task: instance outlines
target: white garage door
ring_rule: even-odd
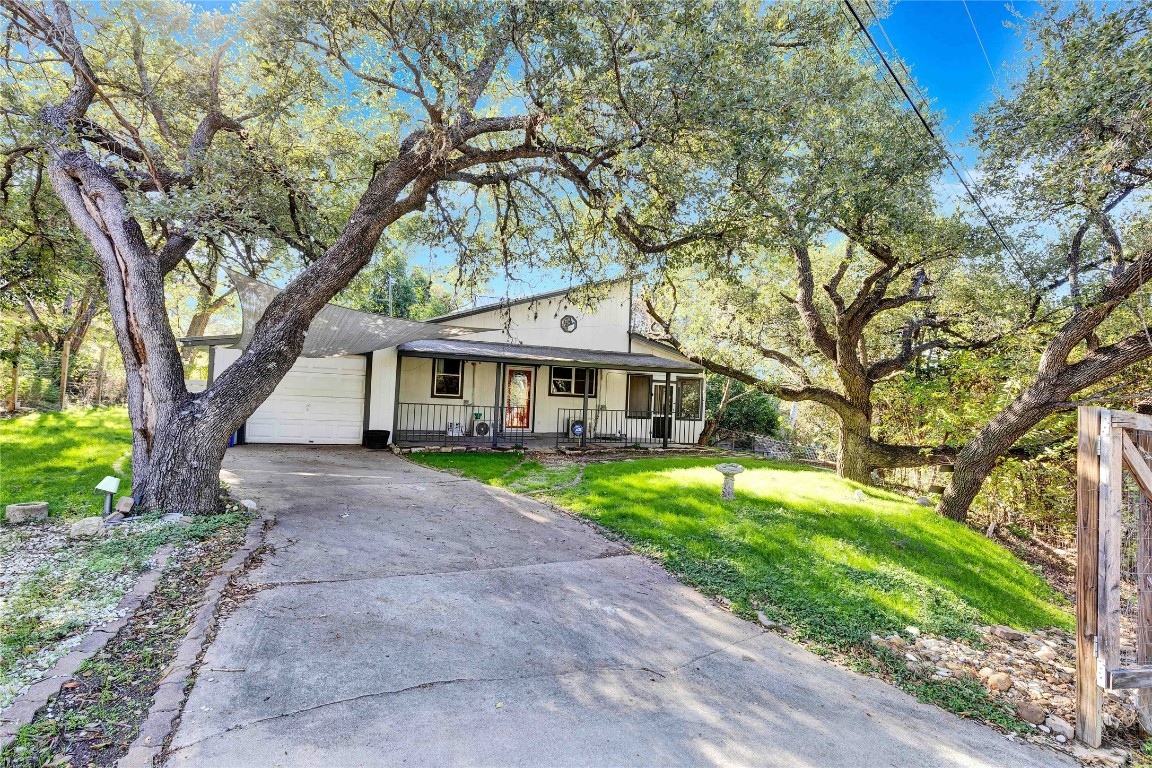
[[[366,358],[362,356],[327,358],[300,358],[271,395],[248,420],[245,437],[248,443],[360,444],[362,440]]]

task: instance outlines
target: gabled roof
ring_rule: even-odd
[[[576,291],[619,283],[629,280],[629,275],[592,282],[557,290],[532,295],[517,299],[504,299],[494,303],[453,312],[429,319],[427,322],[436,323],[453,321],[478,314],[533,302],[564,296]]]
[[[669,372],[700,372],[703,368],[686,360],[675,360],[649,354],[490,342],[438,339],[408,341],[397,347],[403,356],[457,359],[487,362],[516,362],[534,364],[562,365],[623,370]]]

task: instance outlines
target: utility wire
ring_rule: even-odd
[[[969,19],[978,43],[991,74],[992,74],[994,82],[997,80],[996,72],[991,64],[990,59],[984,46],[973,17],[967,5],[966,0],[961,0],[963,6],[967,14]]]
[[[850,0],[843,0],[859,27],[879,56],[884,67],[912,108],[920,123],[931,138],[937,142],[944,154],[947,161],[971,200],[990,227],[1003,247],[1019,261],[1019,257],[995,224],[974,192],[965,175],[961,171],[944,142],[929,123],[869,31]]]

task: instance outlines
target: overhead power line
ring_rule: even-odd
[[[1018,260],[1018,256],[987,212],[953,157],[951,152],[939,134],[934,130],[875,40],[850,0],[843,0],[859,28],[878,55],[883,66],[902,94],[928,135],[936,142],[968,196],[1004,248]]]
[[[995,83],[997,76],[983,43],[981,37],[969,8],[968,8],[966,0],[961,0],[963,6],[967,14],[969,19],[978,43],[991,74]]]

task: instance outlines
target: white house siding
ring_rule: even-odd
[[[548,298],[489,310],[464,317],[450,322],[467,327],[492,328],[497,330],[469,335],[465,338],[470,341],[509,342],[529,345],[552,346],[611,351],[629,351],[630,303],[631,287],[627,280],[592,289],[598,293],[588,295],[604,296],[591,310],[574,304],[563,296]],[[560,322],[565,315],[570,315],[577,319],[577,329],[569,334],[561,329]]]

